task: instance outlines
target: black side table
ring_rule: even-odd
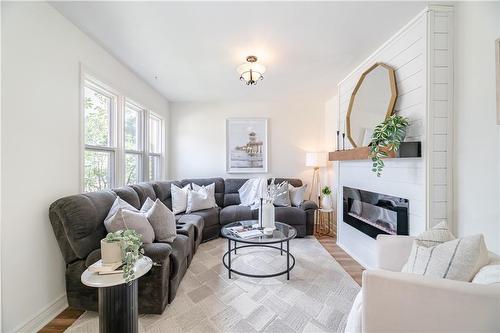
[[[98,288],[99,329],[99,333],[112,333],[116,332],[131,333],[138,333],[138,279],[149,271],[152,267],[152,260],[145,256],[136,262],[135,267],[135,278],[130,284],[125,282],[122,274],[117,274],[101,275],[87,270],[82,274],[81,279],[82,283],[88,286]]]

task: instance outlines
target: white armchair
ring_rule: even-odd
[[[362,281],[362,332],[500,332],[500,284],[486,285],[422,276],[400,272],[409,255],[413,241],[413,237],[380,235],[377,239],[378,270],[365,270]]]

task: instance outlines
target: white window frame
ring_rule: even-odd
[[[160,160],[158,174],[158,180],[164,177],[165,161],[165,135],[164,120],[161,116],[139,103],[116,90],[86,70],[82,66],[81,70],[80,99],[81,103],[80,108],[80,133],[80,190],[85,191],[85,173],[84,169],[85,157],[85,151],[90,150],[111,152],[111,171],[109,189],[125,186],[125,157],[127,153],[140,155],[140,169],[138,182],[153,180],[149,178],[149,156],[158,156]],[[110,147],[104,147],[91,145],[87,145],[85,141],[85,87],[87,86],[109,97],[113,98],[113,107],[110,118]],[[139,150],[135,150],[125,149],[125,112],[127,105],[131,105],[135,109],[140,110]],[[151,116],[160,121],[160,153],[156,153],[150,152],[149,131],[149,120]]]

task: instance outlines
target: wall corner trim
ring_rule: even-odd
[[[46,307],[31,319],[21,326],[14,331],[16,332],[25,333],[32,332],[37,332],[41,329],[65,309],[68,307],[66,292],[60,296],[51,304]]]

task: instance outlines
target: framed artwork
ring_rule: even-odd
[[[496,57],[496,100],[497,120],[497,125],[500,125],[500,38],[496,39],[495,43]]]
[[[268,118],[230,118],[226,120],[226,168],[228,173],[267,173],[268,169],[268,149],[267,144]]]

